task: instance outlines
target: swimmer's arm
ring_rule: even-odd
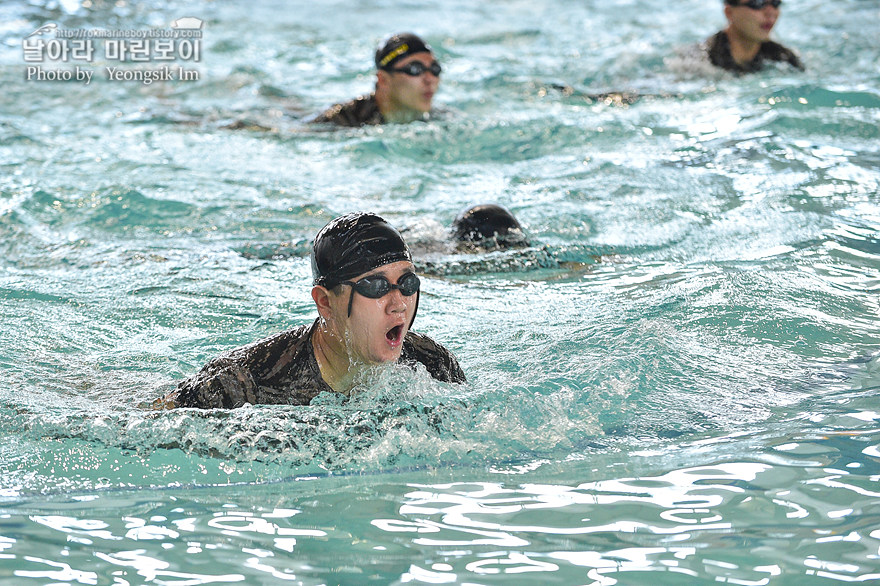
[[[206,409],[219,408],[228,409],[240,407],[246,403],[256,404],[258,387],[250,370],[246,367],[229,360],[221,358],[208,364],[194,376],[179,383],[177,388],[152,403],[152,409],[173,409],[183,407],[192,407]]]

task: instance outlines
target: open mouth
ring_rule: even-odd
[[[403,324],[395,326],[386,332],[386,339],[394,345],[400,343],[401,338],[403,331]]]

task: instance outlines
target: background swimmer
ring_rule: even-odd
[[[505,208],[496,204],[481,204],[467,208],[456,217],[453,223],[453,237],[459,249],[472,250],[504,250],[512,248],[521,248],[529,246],[529,242],[524,233],[522,227],[515,217]]]
[[[406,227],[402,231],[410,245],[417,263],[421,264],[423,260],[441,255],[472,254],[523,248],[531,246],[522,226],[509,210],[498,204],[483,203],[470,206],[459,213],[450,225],[444,225],[431,218],[424,218]]]
[[[431,114],[433,98],[438,89],[442,69],[429,45],[416,35],[409,33],[395,34],[384,42],[375,53],[376,81],[374,92],[345,103],[335,105],[313,119],[313,123],[331,123],[339,126],[350,127],[388,123],[401,123],[426,119]]]
[[[803,70],[803,65],[794,52],[778,43],[770,40],[770,34],[780,15],[781,0],[725,0],[724,13],[729,26],[711,37],[701,46],[714,66],[740,74],[762,70],[766,61],[787,63],[798,69]]]
[[[617,253],[613,248],[601,249],[587,245],[558,247],[537,242],[530,237],[527,230],[507,208],[497,204],[476,204],[459,213],[450,225],[445,225],[432,218],[423,218],[400,230],[407,243],[419,272],[435,276],[530,271],[536,269],[560,269],[570,272],[582,273],[591,269],[597,262],[616,258]],[[308,256],[311,249],[311,243],[303,239],[289,242],[251,244],[238,249],[239,253],[248,258],[275,260]]]
[[[433,220],[422,221],[404,230],[420,270],[426,274],[441,276],[512,272],[527,272],[539,269],[563,270],[567,273],[584,273],[603,258],[613,254],[613,250],[601,251],[589,246],[559,247],[535,242],[516,218],[507,208],[497,204],[476,204],[460,212],[448,227]]]
[[[476,204],[461,211],[449,228],[429,218],[401,230],[417,260],[425,254],[435,252],[449,253],[460,252],[479,252],[529,247],[530,243],[522,226],[509,210],[498,204]],[[310,243],[304,240],[296,242],[286,242],[273,245],[250,245],[238,251],[246,257],[266,259],[272,259],[307,256],[310,252]]]

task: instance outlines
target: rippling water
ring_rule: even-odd
[[[813,584],[880,581],[880,301],[880,44],[874,28],[880,9],[874,0],[786,2],[776,36],[802,53],[807,72],[771,71],[739,79],[703,69],[676,52],[722,27],[721,3],[690,0],[671,6],[636,0],[601,2],[445,2],[440,8],[379,0],[361,3],[110,2],[35,1],[0,4],[0,362],[0,584],[133,584],[286,583]],[[311,407],[249,407],[227,412],[153,411],[143,407],[222,351],[313,319],[307,254],[310,237],[333,216],[356,209],[375,210],[406,231],[425,277],[417,328],[453,349],[469,378],[468,386],[441,385],[423,373],[391,368],[377,372],[347,401],[323,395]],[[91,83],[26,81],[21,39],[49,21],[63,28],[161,29],[185,15],[207,21],[198,81],[144,84],[95,77]],[[438,101],[448,115],[430,123],[331,132],[302,126],[302,117],[371,89],[371,51],[382,36],[411,29],[429,39],[445,67]],[[449,223],[462,208],[482,201],[503,203],[525,224],[533,246],[511,253],[461,254],[445,245]],[[609,90],[630,92],[632,103],[590,99]]]

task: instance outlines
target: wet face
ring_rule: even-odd
[[[780,13],[780,7],[773,7],[770,3],[765,3],[762,8],[756,10],[743,4],[735,6],[727,5],[724,10],[729,22],[729,31],[745,40],[753,42],[765,42],[769,40],[770,34],[775,25]]]
[[[439,86],[439,78],[428,70],[419,75],[413,76],[397,71],[386,71],[389,88],[389,94],[392,110],[404,113],[426,113],[431,110],[433,98]],[[393,69],[399,69],[410,63],[419,62],[427,68],[437,61],[432,54],[423,52],[411,55],[393,64]]]
[[[393,289],[382,297],[373,299],[354,291],[351,285],[342,285],[336,293],[331,293],[330,302],[334,325],[340,338],[344,340],[349,357],[352,362],[371,364],[394,362],[400,358],[404,337],[415,312],[418,293],[408,296],[403,295],[399,289]],[[384,276],[391,284],[397,284],[406,275],[414,272],[413,264],[406,261],[399,261],[362,274],[350,280],[356,282],[367,277]],[[351,303],[351,314],[347,314]]]

